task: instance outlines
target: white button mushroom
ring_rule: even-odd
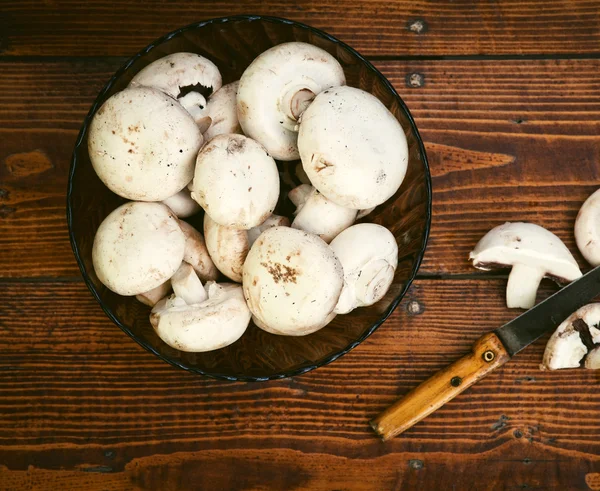
[[[192,116],[199,126],[203,133],[211,123],[207,113],[207,103],[206,98],[221,88],[222,82],[221,75],[216,65],[206,58],[194,53],[180,52],[160,58],[144,68],[134,76],[130,83],[131,87],[146,86],[156,88],[177,99],[181,104]]]
[[[290,199],[297,207],[291,227],[319,235],[325,242],[329,243],[341,232],[352,225],[357,215],[358,210],[346,208],[338,205],[329,200],[311,186],[304,184],[290,191],[289,195]],[[305,192],[308,187],[308,193]]]
[[[563,242],[555,235],[542,227],[532,223],[514,222],[495,227],[484,236],[469,255],[474,267],[486,271],[501,268],[512,268],[507,285],[506,298],[507,308],[531,308],[535,303],[537,290],[543,277],[547,277],[561,283],[573,281],[582,275],[577,263]]]
[[[193,227],[183,220],[179,220],[180,227],[185,237],[184,261],[192,266],[196,272],[201,281],[217,280],[219,273],[212,259],[207,248],[204,237]]]
[[[141,294],[157,287],[169,279],[177,270],[183,261],[185,245],[185,238],[176,218],[168,207],[160,203],[130,202],[119,207],[107,216],[98,229],[94,240],[92,254],[94,269],[99,280],[111,290],[121,295],[129,296]]]
[[[143,293],[136,295],[136,299],[147,306],[154,307],[160,300],[164,298],[170,293],[171,289],[171,283],[169,279],[163,283],[155,288]]]
[[[579,367],[584,357],[588,354],[585,367],[590,368],[597,368],[597,353],[600,342],[600,331],[597,327],[600,323],[600,303],[591,303],[579,309],[560,324],[547,343],[541,369],[553,370]]]
[[[186,187],[178,193],[161,202],[166,205],[173,211],[178,218],[187,218],[199,212],[201,208],[197,202],[191,198],[190,192]]]
[[[211,124],[203,136],[207,141],[221,134],[241,134],[242,130],[237,117],[237,99],[236,99],[239,81],[235,81],[222,87],[211,95],[208,100],[206,111],[211,120]]]
[[[193,177],[196,156],[203,141],[200,131],[188,112],[168,95],[151,88],[128,88],[110,97],[96,113],[91,123],[88,144],[89,155],[94,169],[99,177],[110,190],[127,199],[142,201],[161,201],[174,195],[185,187]]]
[[[239,229],[249,229],[262,223],[274,211],[279,195],[279,175],[275,162],[260,144],[242,135],[230,134],[218,136],[209,141],[198,154],[194,178],[192,185],[192,198],[198,202],[214,221],[222,225]]]
[[[267,220],[260,225],[249,230],[239,230],[217,224],[208,214],[205,214],[204,221],[204,231],[208,252],[219,270],[227,277],[239,283],[242,281],[242,272],[244,263],[250,247],[262,232],[270,227],[279,226],[289,226],[289,220],[285,217],[275,215],[271,215]]]
[[[313,186],[331,201],[348,208],[363,209],[379,205],[391,197],[399,188],[406,174],[409,153],[405,134],[400,124],[390,112],[375,96],[356,88],[344,86],[322,91],[301,116],[298,138],[298,147],[304,170]]]
[[[150,316],[150,321],[159,337],[167,344],[176,349],[187,352],[206,352],[222,348],[231,344],[238,340],[246,330],[251,317],[243,295],[241,286],[229,284],[217,284],[213,282],[209,282],[206,287],[208,299],[200,303],[188,305],[181,299],[174,295],[159,302],[154,308]]]
[[[398,249],[396,240],[392,233],[383,226],[370,223],[365,223],[352,226],[343,231],[331,242],[330,247],[339,259],[344,269],[344,286],[338,303],[334,311],[339,314],[348,313],[357,307],[373,305],[384,297],[393,282],[394,275],[398,261]]]
[[[188,305],[200,303],[208,299],[207,294],[201,282],[192,266],[184,261],[172,277],[170,281],[175,295],[183,300]]]
[[[600,189],[590,195],[582,206],[576,219],[574,232],[577,245],[581,253],[584,257],[591,265],[596,266],[600,265]]]
[[[246,258],[243,270],[243,291],[250,310],[258,321],[257,325],[268,332],[286,335],[305,335],[316,331],[323,327],[331,320],[333,311],[341,293],[343,282],[343,271],[340,262],[327,244],[316,235],[286,227],[273,227],[262,233],[252,247]]]
[[[245,134],[261,143],[274,158],[281,160],[294,160],[298,158],[297,137],[296,125],[299,117],[315,95],[328,88],[346,84],[342,67],[335,58],[320,48],[306,43],[292,42],[277,45],[259,55],[244,72],[240,80],[237,98],[237,111],[240,124]]]

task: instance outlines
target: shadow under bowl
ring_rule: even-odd
[[[416,275],[425,250],[431,219],[431,180],[424,147],[410,112],[389,81],[369,62],[353,49],[330,35],[308,26],[281,18],[258,16],[237,16],[208,20],[181,28],[159,39],[128,60],[111,78],[99,94],[85,119],[74,149],[68,185],[67,214],[71,245],[86,284],[110,319],[139,344],[168,363],[192,372],[219,379],[253,381],[277,379],[301,374],[332,362],[358,345],[377,329],[398,305]],[[255,57],[272,46],[289,41],[307,42],[324,49],[336,58],[344,68],[348,85],[360,88],[376,96],[396,117],[405,131],[409,148],[409,160],[406,178],[397,193],[363,220],[380,224],[388,228],[395,236],[399,249],[399,261],[392,286],[384,298],[373,306],[357,309],[349,314],[337,316],[333,322],[316,333],[303,337],[276,336],[268,333],[251,324],[241,339],[226,348],[206,353],[185,353],[169,347],[156,334],[148,321],[149,309],[132,297],[122,297],[108,290],[96,277],[92,263],[92,247],[95,233],[103,219],[125,200],[107,189],[94,172],[87,150],[88,131],[93,116],[107,98],[126,87],[137,72],[155,60],[172,53],[185,51],[197,53],[213,61],[221,71],[224,84],[237,80]],[[201,230],[201,215],[189,220]]]

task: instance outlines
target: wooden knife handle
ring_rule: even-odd
[[[441,371],[414,389],[375,418],[369,422],[375,432],[385,441],[405,431],[445,404],[492,371],[507,362],[510,358],[498,337],[493,333],[489,333],[480,338],[473,346],[472,352]]]

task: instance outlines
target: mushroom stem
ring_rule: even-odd
[[[295,91],[290,98],[289,95],[291,93],[286,94],[286,99],[289,97],[289,107],[286,103],[285,110],[286,108],[286,114],[293,120],[298,121],[300,117],[313,100],[315,97],[315,93],[311,90],[307,88]]]
[[[519,263],[514,265],[509,276],[506,293],[507,308],[519,308],[528,309],[534,306],[536,298],[537,290],[541,281],[545,274],[545,270]]]

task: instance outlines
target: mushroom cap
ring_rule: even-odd
[[[218,67],[211,61],[204,57],[194,53],[180,52],[168,55],[153,62],[137,73],[130,82],[131,87],[147,86],[158,89],[174,98],[184,97],[191,92],[200,93],[203,97],[207,97],[221,88],[222,80]]]
[[[313,96],[328,88],[345,84],[344,72],[338,61],[326,51],[313,45],[299,42],[290,42],[275,46],[259,55],[247,68],[240,79],[237,97],[237,112],[239,121],[244,133],[261,143],[273,157],[279,160],[293,160],[298,158],[297,137],[297,113],[302,110],[297,104],[305,104]],[[303,93],[308,98],[304,100]]]
[[[318,235],[327,243],[331,242],[338,234],[352,225],[357,215],[358,210],[342,207],[329,200],[315,189],[311,187],[311,193],[297,204],[296,216],[292,223],[292,228],[303,230]],[[304,184],[298,187],[306,186]]]
[[[391,232],[381,225],[370,223],[355,224],[343,231],[329,245],[342,264],[344,271],[344,286],[338,304],[335,309],[336,313],[341,314],[347,313],[357,307],[372,305],[383,298],[392,284],[398,261],[398,247],[395,238]]]
[[[110,97],[96,113],[91,123],[88,144],[89,155],[95,171],[99,177],[110,190],[127,199],[142,201],[162,201],[181,191],[193,177],[196,156],[204,139],[195,122],[186,110],[169,96],[155,89],[143,87],[126,89]]]
[[[523,222],[508,222],[490,230],[478,243],[468,257],[472,260],[474,267],[485,271],[522,264],[546,271],[545,276],[561,281],[566,282],[574,280],[581,276],[581,272],[575,260],[566,246],[555,234],[536,224]]]
[[[585,368],[590,369],[600,369],[600,346],[595,348],[589,352],[585,360]]]
[[[168,207],[161,203],[129,202],[117,208],[105,218],[98,229],[94,240],[92,254],[94,269],[99,280],[111,290],[118,294],[128,296],[141,294],[157,287],[166,281],[177,271],[184,257],[185,237],[179,226],[176,218]]]
[[[186,305],[180,301],[176,302],[165,300],[156,305],[150,316],[151,323],[160,338],[167,344],[176,349],[187,352],[205,352],[222,348],[235,342],[243,335],[249,323],[251,315],[246,305],[241,286],[226,283],[220,284],[211,282],[207,284],[208,300],[198,304]]]
[[[591,265],[596,266],[600,265],[600,189],[588,197],[580,209],[576,219],[574,232],[577,245],[581,253],[584,257]]]
[[[206,108],[206,112],[211,119],[211,123],[209,127],[203,135],[207,141],[221,134],[241,134],[242,130],[237,117],[237,100],[236,98],[239,84],[239,80],[223,86],[209,97]]]
[[[199,212],[201,208],[196,201],[191,198],[190,192],[186,187],[179,192],[172,196],[162,201],[166,205],[173,211],[178,218],[187,218]]]
[[[341,206],[356,209],[364,209],[379,205],[391,197],[399,188],[406,174],[409,154],[406,137],[400,124],[387,108],[373,95],[354,87],[343,86],[321,92],[301,116],[298,137],[298,147],[304,170],[311,182],[324,196]]]
[[[201,281],[217,280],[219,273],[212,259],[207,248],[204,237],[192,226],[183,220],[179,220],[179,225],[185,237],[185,242],[184,261],[190,264],[196,272]]]
[[[253,245],[248,254],[243,269],[243,289],[250,311],[260,321],[258,325],[273,333],[288,335],[305,335],[316,331],[327,324],[341,293],[343,281],[342,265],[333,252],[322,239],[315,235],[287,227],[273,227],[263,232]]]
[[[576,368],[580,366],[582,360],[590,350],[595,352],[594,346],[600,344],[600,331],[597,327],[600,323],[600,303],[592,303],[582,307],[572,314],[560,324],[547,343],[540,369],[553,370],[567,368]],[[593,364],[596,354],[594,353],[589,364]]]
[[[274,211],[279,195],[279,175],[275,162],[260,144],[242,135],[228,134],[216,136],[205,145],[198,154],[194,178],[192,185],[192,198],[196,200],[215,222],[225,226],[245,230],[261,224]]]
[[[242,279],[242,275],[243,265],[249,250],[249,245],[247,231],[224,226],[218,224],[207,214],[204,215],[204,231],[207,249],[216,267],[227,277],[236,282],[241,283]]]

